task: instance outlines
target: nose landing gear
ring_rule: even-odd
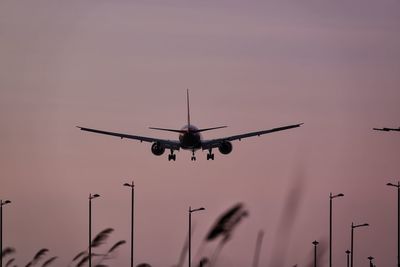
[[[207,160],[214,160],[214,154],[213,154],[211,149],[209,149],[209,153],[207,155]]]
[[[195,152],[193,149],[192,154],[191,161],[196,161]]]

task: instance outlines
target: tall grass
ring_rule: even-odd
[[[219,242],[211,258],[210,262],[210,266],[214,266],[216,263],[222,249],[226,244],[232,237],[234,231],[239,224],[243,218],[247,217],[249,214],[243,203],[238,203],[232,207],[225,212],[221,214],[209,231],[205,238],[204,242],[210,242],[219,239]]]
[[[30,267],[36,265],[44,256],[49,250],[50,249],[44,248],[43,248],[39,250],[34,256],[32,260],[25,265],[25,267]]]
[[[4,258],[9,255],[12,254],[13,254],[17,251],[13,248],[11,247],[7,247],[3,249],[2,254],[2,258]]]
[[[12,265],[10,264],[12,264],[15,262],[15,258],[12,258],[10,259],[6,262],[5,267],[8,267]]]
[[[47,267],[51,265],[49,264],[52,264],[58,257],[55,256],[51,258],[46,261],[42,264],[42,267]]]

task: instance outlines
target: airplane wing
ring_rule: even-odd
[[[204,150],[218,147],[225,141],[230,141],[239,140],[246,138],[255,136],[259,136],[270,133],[280,131],[286,130],[299,127],[304,123],[292,125],[280,127],[267,130],[245,133],[243,134],[226,137],[215,139],[208,140],[204,140],[202,143],[202,149]]]
[[[77,126],[80,130],[85,131],[101,134],[113,136],[118,137],[122,139],[126,138],[127,139],[131,139],[138,140],[141,142],[148,142],[153,143],[157,142],[161,144],[167,149],[175,150],[179,150],[180,148],[179,141],[162,139],[148,137],[142,136],[133,135],[121,133],[111,132],[100,130],[88,128]]]
[[[383,128],[373,128],[373,130],[380,131],[400,131],[400,128],[389,128],[385,127]]]

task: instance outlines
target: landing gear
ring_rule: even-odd
[[[168,161],[172,161],[171,160],[175,161],[176,160],[176,156],[173,152],[173,150],[171,150],[170,154],[168,156]]]
[[[196,161],[195,153],[193,149],[192,154],[191,161]]]
[[[209,149],[209,153],[207,155],[207,160],[214,160],[214,154],[213,154],[211,149]]]

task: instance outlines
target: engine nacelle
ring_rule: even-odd
[[[220,146],[218,148],[220,152],[220,153],[224,154],[228,154],[232,152],[233,147],[231,143],[232,142],[227,141],[223,141],[225,142],[222,142]]]
[[[154,155],[158,156],[162,155],[165,151],[165,147],[161,146],[163,145],[158,142],[156,142],[151,146],[151,150]]]

